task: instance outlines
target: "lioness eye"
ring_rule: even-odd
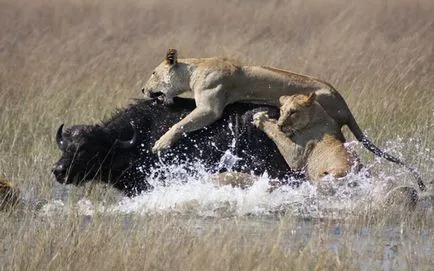
[[[154,71],[153,70],[152,75],[155,75],[157,73]]]

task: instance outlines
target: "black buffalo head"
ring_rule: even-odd
[[[129,131],[122,131],[129,135],[129,139],[118,138],[118,133],[115,133],[107,128],[99,125],[79,125],[73,126],[63,131],[63,123],[58,129],[56,135],[56,141],[59,148],[63,153],[61,158],[56,163],[52,170],[58,182],[66,184],[81,184],[93,179],[101,179],[108,182],[112,176],[118,176],[128,168],[134,153],[130,151],[136,147],[137,141],[137,130],[131,125]]]

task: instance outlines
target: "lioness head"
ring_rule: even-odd
[[[16,205],[19,201],[19,192],[17,188],[15,188],[13,184],[0,176],[0,211],[7,209]]]
[[[286,133],[291,134],[297,131],[302,129],[308,125],[311,119],[312,113],[312,106],[316,96],[314,92],[308,95],[301,94],[299,95],[285,96],[280,96],[279,101],[281,106],[280,109],[280,116],[278,120],[277,124],[282,131]]]
[[[189,80],[185,78],[186,75],[184,70],[178,62],[176,49],[169,49],[165,56],[164,60],[155,68],[142,90],[146,100],[151,100],[163,95],[167,103],[172,103],[175,96],[188,89],[188,84]]]

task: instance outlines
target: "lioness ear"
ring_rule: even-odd
[[[310,106],[314,101],[316,97],[316,93],[315,92],[311,92],[313,93],[310,93],[306,101],[306,104]]]
[[[177,50],[175,49],[169,49],[167,52],[165,59],[166,63],[170,65],[174,65],[177,64]]]
[[[280,95],[279,102],[281,106],[285,104],[288,99],[291,97],[287,96],[281,96]]]

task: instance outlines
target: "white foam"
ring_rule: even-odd
[[[231,216],[264,215],[287,212],[300,216],[317,217],[341,217],[351,213],[354,209],[363,205],[369,205],[382,198],[390,187],[391,183],[402,184],[402,180],[407,180],[407,184],[416,186],[414,181],[406,169],[393,165],[384,159],[375,159],[369,164],[365,164],[365,168],[357,174],[352,173],[340,180],[330,180],[326,178],[314,184],[306,182],[295,188],[287,186],[283,186],[270,193],[269,177],[265,174],[248,189],[235,188],[229,185],[219,186],[208,181],[211,176],[198,161],[185,165],[161,164],[153,170],[148,181],[156,187],[153,191],[145,193],[133,198],[124,198],[118,203],[105,206],[101,204],[94,206],[90,201],[83,199],[77,204],[81,214],[90,215],[99,212],[146,215],[174,212],[182,214],[193,214],[199,216]],[[389,152],[401,157],[401,152],[405,151],[409,143],[425,161],[432,161],[429,148],[423,147],[415,140],[405,143],[399,138],[395,144],[389,142],[385,145]],[[227,150],[222,157],[222,162],[227,169],[237,159]],[[46,207],[45,212],[50,212],[50,207],[59,209],[58,202],[52,202]],[[365,151],[359,144],[350,143],[358,153]],[[167,178],[164,184],[156,180],[157,175],[163,175]],[[367,171],[376,172],[370,178]],[[187,171],[186,167],[195,169],[194,172]],[[430,173],[434,173],[434,169],[430,168]]]
[[[319,193],[317,185],[306,182],[297,187],[284,186],[269,192],[271,179],[265,174],[249,188],[243,189],[227,185],[222,187],[208,181],[211,175],[203,171],[199,171],[191,177],[186,177],[181,166],[175,167],[171,164],[167,169],[173,179],[164,185],[154,182],[155,188],[152,192],[145,193],[133,198],[124,198],[118,205],[108,208],[110,212],[145,214],[153,214],[169,212],[192,213],[201,216],[241,216],[249,214],[261,215],[279,212],[291,212],[298,215],[319,216],[324,209],[328,210],[333,206],[338,209],[344,209],[356,204],[354,201],[357,197],[362,198],[369,194],[371,190],[370,179],[363,174],[359,174],[348,176],[352,181],[357,183],[357,187],[349,187],[346,179],[338,181],[326,179],[322,182],[329,182],[332,189],[336,190],[333,197]],[[166,169],[160,168],[160,173]],[[202,168],[199,164],[196,168]],[[176,177],[178,172],[180,176]]]

